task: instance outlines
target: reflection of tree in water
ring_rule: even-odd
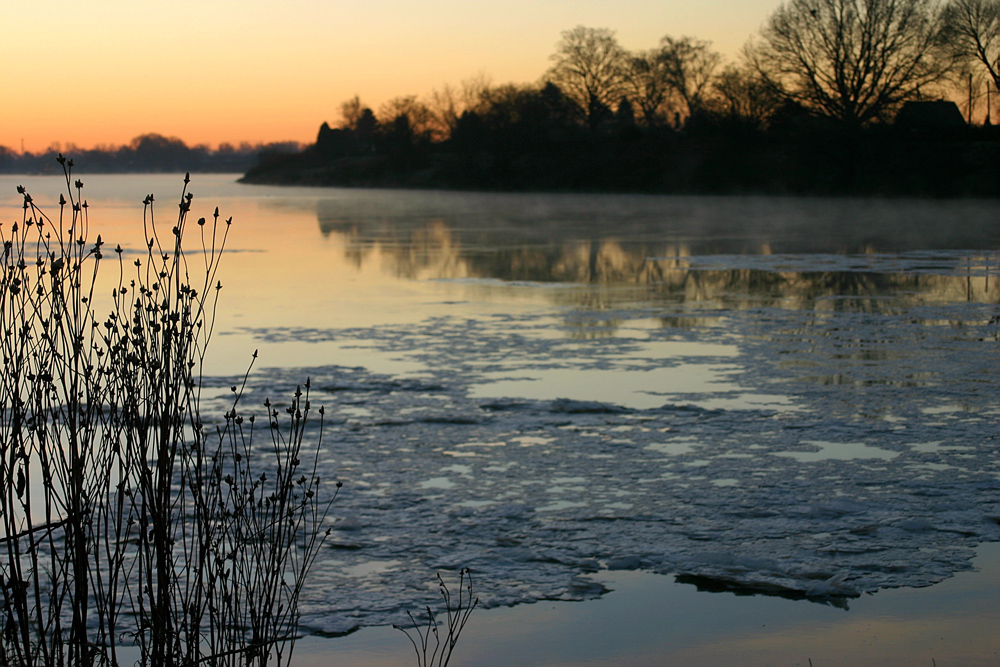
[[[986,266],[988,270],[966,275],[855,270],[817,270],[781,271],[753,268],[703,268],[691,260],[697,254],[710,254],[713,249],[708,243],[623,241],[610,230],[601,235],[591,228],[578,235],[531,236],[506,229],[460,228],[456,222],[441,217],[403,224],[391,218],[350,221],[327,218],[320,221],[322,233],[343,235],[347,258],[360,267],[376,250],[385,270],[402,279],[491,279],[505,282],[572,283],[582,288],[547,292],[556,304],[596,311],[627,307],[631,303],[656,303],[736,309],[771,307],[828,311],[884,312],[926,303],[965,301],[1000,304],[1000,279],[989,273],[989,256],[967,258],[968,265]],[[742,255],[767,255],[772,244],[765,242],[752,249],[741,243]],[[590,327],[595,331],[608,330],[608,323]]]
[[[334,234],[342,237],[345,256],[351,264],[359,267],[377,255],[393,275],[405,279],[452,279],[466,277],[465,262],[457,237],[451,233],[446,223],[441,220],[431,220],[420,226],[399,227],[386,221],[381,224],[374,224],[369,220],[364,226],[354,221],[326,219],[321,221],[320,228],[324,238]]]
[[[458,278],[467,277],[467,259],[462,257],[462,249],[458,240],[449,230],[444,221],[434,220],[421,227],[412,230],[406,239],[396,237],[387,243],[382,241],[381,250],[383,259],[390,258],[388,267],[397,277],[411,279],[425,279]]]
[[[351,266],[360,269],[374,250],[372,245],[352,241],[345,244],[345,250],[344,254],[345,258]],[[348,239],[356,239],[360,237],[359,231],[357,225],[349,225],[338,232]],[[331,232],[324,229],[324,236],[328,236]]]

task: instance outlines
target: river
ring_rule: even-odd
[[[209,216],[216,205],[233,222],[220,275],[223,287],[207,369],[209,386],[227,387],[259,349],[248,398],[281,397],[310,377],[314,401],[327,409],[321,468],[324,477],[345,482],[330,519],[334,530],[304,595],[304,623],[310,631],[335,634],[400,621],[404,611],[434,600],[433,575],[470,567],[483,607],[600,597],[609,573],[668,574],[699,589],[775,596],[848,609],[858,595],[933,585],[969,569],[978,544],[1000,540],[1000,204],[994,200],[902,200],[471,193],[289,188],[237,185],[233,175],[194,175],[193,216]],[[83,176],[93,232],[127,249],[141,249],[142,199],[152,191],[165,221],[175,215],[182,177],[173,175]],[[20,216],[19,183],[50,208],[62,190],[56,177],[2,177],[0,195],[5,225]]]

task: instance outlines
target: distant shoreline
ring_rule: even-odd
[[[985,198],[1000,197],[1000,134],[993,132],[980,138],[904,136],[890,133],[847,138],[830,135],[783,139],[755,135],[728,142],[696,136],[663,137],[639,141],[600,139],[548,145],[543,150],[502,146],[492,150],[462,151],[446,144],[414,149],[406,154],[342,155],[324,153],[316,144],[299,153],[273,155],[248,171],[238,182],[257,185],[383,188],[503,192],[603,193],[711,195],[872,196],[880,197]]]

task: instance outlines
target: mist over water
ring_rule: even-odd
[[[965,201],[448,193],[237,186],[230,177],[202,176],[193,181],[195,220],[215,208],[234,218],[209,369],[211,386],[227,387],[260,348],[246,405],[279,400],[311,376],[314,402],[330,415],[323,441],[322,477],[346,482],[333,511],[334,539],[318,560],[307,596],[306,624],[327,633],[391,621],[437,594],[428,587],[435,571],[472,567],[485,605],[593,597],[603,589],[585,574],[602,569],[640,569],[675,575],[706,589],[764,593],[844,606],[855,596],[889,587],[928,586],[968,567],[975,545],[1000,538],[1000,230],[997,200]],[[155,191],[165,224],[174,215],[179,176],[91,177],[85,179],[93,232],[133,250],[141,241],[142,197]],[[22,181],[38,201],[59,198],[58,179],[2,177],[0,201],[7,224],[21,214],[13,186]],[[224,395],[203,409],[225,411]]]

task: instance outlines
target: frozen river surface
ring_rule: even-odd
[[[235,218],[217,334],[212,384],[227,388],[255,347],[262,351],[245,403],[281,400],[310,376],[313,402],[327,407],[320,474],[345,482],[330,519],[335,530],[317,562],[307,590],[304,623],[328,634],[394,621],[436,598],[434,574],[471,567],[482,605],[600,596],[604,589],[586,574],[605,569],[639,569],[668,574],[704,589],[771,594],[843,606],[859,595],[890,587],[927,587],[969,567],[975,545],[1000,539],[1000,230],[997,202],[945,202],[416,193],[240,187],[221,177],[206,177],[195,201]],[[115,180],[92,177],[91,217],[110,209],[108,239],[126,235],[147,190],[175,191],[174,178],[138,176]],[[31,192],[58,195],[56,182],[37,178]]]
[[[258,334],[267,339],[321,340],[327,335],[407,356],[427,365],[407,379],[337,366],[310,368],[316,399],[341,418],[327,430],[332,458],[326,472],[348,482],[335,508],[339,529],[313,580],[320,592],[310,623],[325,631],[343,631],[358,623],[396,621],[399,607],[426,589],[434,571],[472,567],[485,605],[594,596],[601,591],[581,574],[605,568],[640,568],[675,575],[710,590],[755,591],[832,603],[885,587],[930,585],[968,567],[976,543],[1000,538],[1000,494],[995,307],[961,304],[869,312],[841,304],[827,315],[760,307],[734,312],[715,308],[653,328],[641,328],[650,311],[609,311],[588,315],[587,327],[618,321],[621,335],[579,340],[570,335],[579,322],[566,323],[567,336],[556,339],[538,316],[429,321],[418,327],[320,331],[269,329]],[[285,394],[305,371],[269,372],[264,392]],[[636,386],[634,401],[608,398]]]

